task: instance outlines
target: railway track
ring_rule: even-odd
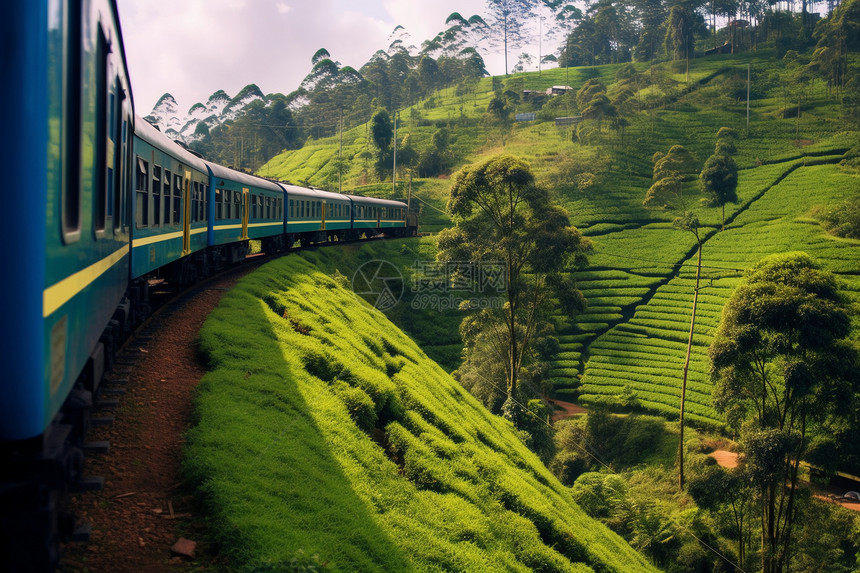
[[[106,373],[93,406],[88,433],[84,473],[91,476],[92,491],[72,494],[69,508],[81,524],[73,541],[64,545],[60,571],[156,571],[194,558],[171,550],[183,536],[190,535],[198,544],[194,554],[197,561],[216,558],[210,549],[200,545],[206,522],[194,518],[199,508],[193,494],[182,487],[181,468],[183,437],[191,422],[194,389],[206,371],[196,355],[195,342],[200,328],[223,295],[242,277],[266,262],[293,252],[325,245],[295,248],[287,253],[251,256],[241,263],[189,288],[177,291],[164,284],[153,284],[153,312],[122,346],[110,371]]]

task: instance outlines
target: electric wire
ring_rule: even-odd
[[[675,522],[677,525],[711,552],[742,573],[747,573],[744,569],[698,536],[682,523]],[[552,425],[529,409],[514,397],[508,397],[527,414],[533,417],[548,428],[553,429]],[[597,461],[613,475],[620,475],[613,468],[605,463],[594,454],[593,454],[584,447],[575,442],[573,443],[585,453]],[[506,395],[507,391],[494,382],[479,374],[485,380],[502,393]]]

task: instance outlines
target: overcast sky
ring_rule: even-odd
[[[254,83],[265,93],[290,93],[311,70],[311,57],[320,48],[327,49],[335,61],[358,68],[377,50],[387,48],[390,35],[397,25],[404,26],[416,46],[445,28],[445,18],[455,10],[467,18],[474,14],[485,15],[484,0],[118,0],[119,10],[136,109],[141,116],[147,114],[166,91],[174,96],[183,112],[198,102],[205,103],[213,92],[222,88],[232,98],[247,84]],[[504,73],[500,57],[486,57],[490,73]]]

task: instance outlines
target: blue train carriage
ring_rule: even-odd
[[[93,0],[83,3],[17,1],[5,5],[0,27],[3,90],[0,99],[0,167],[4,175],[4,208],[9,215],[0,228],[0,241],[20,254],[0,288],[0,307],[5,333],[0,355],[3,371],[0,402],[0,570],[49,570],[58,560],[57,538],[68,530],[57,519],[57,505],[67,480],[80,483],[80,446],[83,434],[81,410],[69,405],[87,406],[104,365],[105,343],[110,344],[118,322],[105,331],[124,295],[129,274],[129,217],[124,199],[130,179],[133,105],[115,2],[107,0]]]
[[[161,272],[169,279],[183,284],[195,280],[204,270],[207,263],[205,252],[208,240],[207,198],[210,180],[207,164],[200,158],[171,140],[143,118],[137,117],[135,125],[134,152],[134,191],[132,203],[132,221],[131,278],[135,280],[145,278],[155,271],[167,267]]]
[[[414,233],[407,226],[407,206],[403,202],[367,197],[350,196],[353,204],[352,223],[353,230],[368,237],[384,234],[395,236],[406,236]]]
[[[273,182],[206,161],[211,180],[209,191],[209,220],[208,243],[210,247],[210,255],[220,261],[231,263],[242,259],[248,253],[248,239],[261,240],[263,251],[269,253],[281,251],[285,248],[285,220],[284,216],[285,192],[281,186]]]
[[[286,193],[286,238],[287,248],[291,247],[298,241],[302,246],[325,242],[327,238],[324,222],[323,214],[325,198],[318,190],[301,187],[287,183],[279,183]]]
[[[351,223],[351,199],[346,195],[314,188],[313,190],[318,194],[322,203],[321,228],[325,231],[326,239],[331,242],[336,241],[341,241],[347,239],[352,226]]]

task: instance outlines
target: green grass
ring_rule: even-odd
[[[194,426],[189,432],[185,460],[186,475],[206,500],[212,532],[234,571],[319,563],[335,571],[647,571],[653,568],[616,535],[586,516],[573,501],[569,493],[522,443],[510,424],[490,414],[383,315],[342,287],[335,269],[339,259],[326,250],[282,257],[242,280],[210,315],[200,335],[200,349],[210,369],[198,388]]]
[[[692,60],[689,86],[682,69],[671,61],[654,65],[653,74],[666,73],[672,80],[643,89],[632,98],[651,106],[625,116],[629,123],[624,131],[585,129],[577,142],[572,129],[555,127],[552,116],[578,114],[576,108],[552,104],[553,112],[538,113],[539,121],[514,124],[503,147],[498,131],[481,122],[491,91],[491,79],[482,80],[475,94],[457,95],[453,88],[435,93],[432,106],[422,101],[403,111],[400,135],[408,134],[419,151],[428,145],[438,122],[450,125],[458,166],[508,152],[528,161],[539,182],[550,186],[575,223],[594,244],[587,271],[577,275],[589,306],[581,316],[554,316],[562,351],[551,369],[552,387],[566,396],[617,403],[618,389],[636,382],[643,408],[672,417],[677,410],[669,398],[678,394],[678,366],[686,347],[695,260],[693,235],[672,229],[673,211],[644,209],[641,202],[652,181],[652,154],[683,144],[701,164],[713,151],[716,132],[725,125],[738,131],[739,202],[726,205],[727,229],[720,233],[721,209],[704,206],[695,180],[684,184],[687,207],[697,212],[706,238],[703,280],[691,367],[692,405],[703,424],[721,425],[720,417],[711,407],[706,350],[723,306],[743,269],[769,253],[802,249],[820,259],[848,283],[856,285],[857,243],[828,236],[811,216],[817,206],[834,204],[860,188],[856,174],[831,164],[857,142],[857,129],[842,119],[823,82],[814,82],[806,92],[807,102],[800,120],[781,117],[787,105],[780,83],[790,82],[790,73],[770,50]],[[454,333],[461,315],[443,316],[425,315],[412,322],[407,316],[390,316],[450,371],[460,363]],[[614,95],[617,66],[610,65],[514,75],[500,79],[508,90],[541,90],[560,83],[577,89],[592,76],[600,79]],[[272,159],[287,178],[292,169],[319,184],[327,178],[324,157],[336,156],[336,139],[309,142],[307,148]],[[390,182],[372,182],[358,155],[368,144],[365,125],[345,133],[346,155],[353,158],[345,187],[360,193],[392,197]],[[443,213],[450,183],[447,179],[415,180],[412,187],[422,200],[422,229],[434,232],[451,223]],[[753,72],[749,130],[745,102],[732,97],[731,90],[742,84],[745,92],[747,64]],[[612,363],[624,349],[644,363],[642,372],[628,359]],[[515,102],[516,111],[532,111],[530,102]],[[652,76],[651,66],[636,64],[637,70]],[[579,175],[590,182],[586,185],[571,183]],[[661,369],[667,374],[658,377],[648,372]],[[413,121],[412,108],[422,117]]]

